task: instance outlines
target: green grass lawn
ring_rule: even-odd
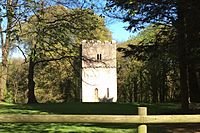
[[[177,104],[169,104],[171,103],[165,104],[138,104],[118,103],[72,103],[52,104],[33,104],[29,105],[23,104],[25,105],[20,104],[16,104],[0,103],[0,114],[83,114],[112,115],[137,115],[137,107],[139,107],[144,106],[148,108],[148,114],[164,114],[173,112],[179,109],[181,105]]]
[[[148,107],[148,114],[166,114],[174,111],[179,109],[181,105],[175,104],[135,104],[113,103],[75,103],[53,104],[40,104],[24,105],[14,104],[0,103],[0,115],[3,114],[59,114],[81,114],[110,115],[137,115],[137,107],[144,106]],[[95,124],[81,123],[83,124],[77,123],[21,123],[0,123],[0,133],[9,132],[23,133],[54,132],[94,132],[94,133],[98,132],[105,133],[103,132],[112,133],[122,133],[137,132],[137,124]],[[155,133],[166,132],[161,130],[161,128],[153,128],[156,126],[148,126],[149,132]]]

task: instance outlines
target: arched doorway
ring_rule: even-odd
[[[95,88],[95,102],[98,102],[99,100],[98,92],[98,88]]]

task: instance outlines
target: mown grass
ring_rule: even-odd
[[[75,123],[77,124],[63,123],[13,123],[2,123],[4,124],[0,124],[0,132],[3,133],[14,133],[12,132],[19,133],[42,133],[49,132],[51,133],[58,132],[56,133],[75,132],[77,133],[80,132],[91,133],[89,132],[98,133],[132,133],[137,132],[137,130],[136,125],[131,126],[129,125],[122,125],[104,124],[83,124]]]
[[[165,114],[179,109],[180,105],[176,104],[135,104],[113,103],[75,103],[53,104],[38,104],[26,105],[14,104],[0,103],[0,115],[3,114],[59,114],[81,114],[110,115],[137,115],[137,107],[144,106],[148,107],[148,114]],[[21,123],[0,123],[0,133],[6,133],[14,132],[21,133],[21,132],[25,133],[29,133],[52,132],[85,132],[90,133],[88,132],[101,133],[128,133],[133,132],[131,133],[137,132],[137,124],[95,124],[81,123],[83,124],[77,123]],[[156,132],[165,132],[159,129],[152,126],[148,126],[149,128],[149,132],[155,133]]]
[[[139,107],[144,106],[148,108],[148,114],[164,114],[174,112],[180,108],[180,104],[170,104],[172,103],[164,104],[138,104],[118,103],[72,103],[52,104],[33,104],[29,105],[25,104],[24,105],[20,104],[16,104],[0,103],[0,114],[87,114],[106,115],[110,115],[108,114],[115,115],[137,115],[137,107]]]

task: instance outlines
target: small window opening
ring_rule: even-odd
[[[95,100],[98,100],[98,90],[99,89],[95,88]]]
[[[102,55],[101,54],[97,54],[97,60],[102,60]]]
[[[109,98],[109,88],[107,88],[107,98]]]

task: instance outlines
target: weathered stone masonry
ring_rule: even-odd
[[[82,81],[81,98],[82,102],[107,102],[105,101],[116,102],[117,100],[117,81],[116,60],[116,42],[114,41],[110,42],[92,41],[82,41],[82,46],[81,50],[82,58]]]

